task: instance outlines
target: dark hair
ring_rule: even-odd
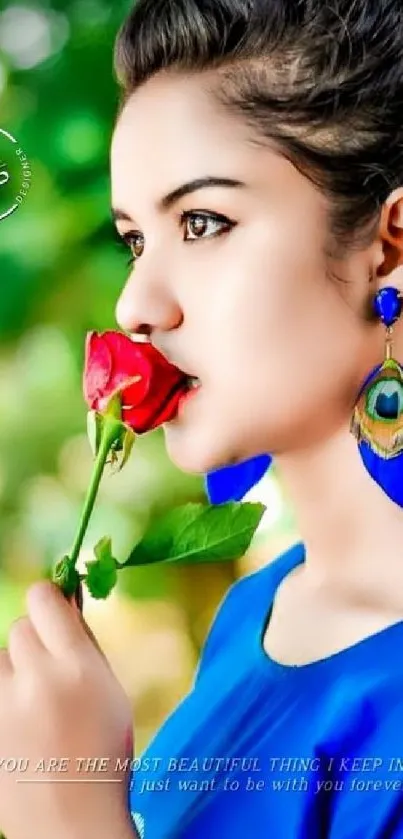
[[[330,198],[330,230],[341,244],[351,243],[358,238],[371,240],[381,207],[389,192],[403,183],[403,0],[254,0],[138,0],[117,35],[114,57],[115,74],[123,90],[118,116],[130,95],[151,76],[164,69],[187,73],[217,69],[217,85],[211,90],[218,102],[245,119],[252,128],[256,143],[272,144]]]

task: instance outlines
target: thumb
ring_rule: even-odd
[[[67,598],[73,609],[87,636],[108,665],[110,667],[108,660],[104,652],[101,648],[98,641],[85,619],[82,612],[83,606],[83,599],[82,582],[74,594]]]

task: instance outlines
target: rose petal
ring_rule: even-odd
[[[85,399],[91,409],[95,408],[97,399],[107,390],[108,384],[112,369],[112,357],[107,344],[96,332],[91,332],[87,334],[85,349],[85,362],[83,382],[84,396]]]
[[[136,432],[141,433],[154,428],[173,417],[177,410],[180,397],[187,389],[187,377],[183,372],[173,365],[150,343],[133,342],[126,334],[111,330],[99,334],[92,332],[88,334],[86,345],[86,356],[84,378],[84,392],[85,398],[90,407],[102,413],[106,411],[110,399],[116,394],[120,394],[121,399],[122,421]]]

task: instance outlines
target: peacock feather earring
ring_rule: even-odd
[[[403,367],[392,357],[392,342],[393,326],[402,313],[402,298],[395,287],[387,287],[380,290],[374,297],[374,311],[386,328],[385,357],[384,362],[372,372],[364,383],[357,400],[352,417],[350,429],[358,441],[360,453],[366,469],[392,500],[403,507]]]

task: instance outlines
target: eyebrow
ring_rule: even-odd
[[[246,187],[245,183],[236,179],[223,177],[207,176],[187,182],[168,193],[160,199],[157,206],[160,211],[165,211],[172,207],[178,200],[187,195],[206,187],[214,187],[219,186],[233,188]],[[132,221],[133,220],[126,211],[116,208],[111,209],[113,221],[122,220]]]

